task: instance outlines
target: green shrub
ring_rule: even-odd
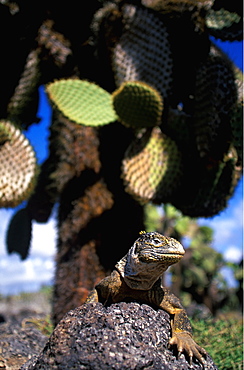
[[[213,359],[214,363],[218,366],[219,370],[239,370],[243,369],[243,318],[224,316],[223,315],[219,318],[205,320],[193,319],[191,321],[194,332],[194,338],[198,344],[205,348]]]

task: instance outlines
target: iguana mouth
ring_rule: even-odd
[[[178,259],[183,257],[184,255],[184,253],[180,251],[178,253],[177,251],[173,253],[172,252],[154,253],[152,253],[152,251],[143,250],[142,253],[139,254],[139,259],[143,262],[151,262],[156,261],[158,262],[166,260],[178,260]]]
[[[161,255],[170,255],[174,256],[172,255],[184,256],[185,252],[172,252],[174,253],[169,252],[165,252]]]

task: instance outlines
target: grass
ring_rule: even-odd
[[[209,353],[219,370],[243,370],[243,321],[242,317],[233,315],[226,315],[222,314],[219,318],[209,319],[205,320],[193,319],[191,321],[194,332],[194,339]]]
[[[48,315],[44,318],[32,318],[24,319],[22,322],[22,327],[26,327],[30,324],[35,326],[40,332],[48,337],[50,336],[54,328],[52,323],[51,320],[50,315]]]

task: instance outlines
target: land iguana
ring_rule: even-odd
[[[171,320],[172,336],[169,342],[169,346],[176,345],[178,353],[186,352],[189,357],[191,365],[193,356],[194,356],[204,365],[205,361],[202,355],[206,355],[208,353],[195,342],[192,337],[192,329],[187,315],[178,298],[172,294],[169,290],[161,285],[161,277],[164,271],[171,265],[179,261],[183,256],[185,252],[181,243],[171,237],[167,237],[157,232],[141,232],[139,237],[134,243],[126,255],[116,265],[110,276],[104,278],[90,293],[85,303],[100,302],[106,305],[123,301],[134,300],[139,301],[164,310],[171,315]]]

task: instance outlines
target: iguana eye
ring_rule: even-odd
[[[157,239],[153,239],[153,243],[156,245],[161,244],[161,240]]]

